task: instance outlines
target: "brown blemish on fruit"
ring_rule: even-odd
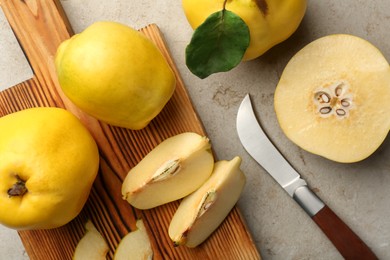
[[[267,0],[256,0],[256,3],[259,9],[260,9],[264,16],[266,16],[268,13],[268,5],[266,1]]]
[[[267,16],[268,14],[268,2],[267,4],[266,0],[256,0],[255,2],[258,7],[264,16]],[[227,9],[226,8],[226,3],[227,5],[228,0],[225,0],[223,4],[223,10]]]
[[[181,234],[180,238],[174,241],[173,242],[173,246],[176,247],[177,247],[186,243],[187,238],[189,230],[189,228],[187,229]]]

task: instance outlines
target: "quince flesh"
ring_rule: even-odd
[[[207,138],[195,133],[187,132],[166,139],[157,146],[148,154],[133,168],[128,173],[122,185],[122,192],[123,198],[133,206],[140,209],[149,209],[184,197],[191,193],[201,186],[211,174],[214,164],[214,159],[211,150],[211,146]]]
[[[73,256],[73,260],[84,260],[88,259],[99,260],[105,260],[107,254],[109,250],[107,243],[103,237],[96,228],[89,219],[85,225],[86,232],[77,245]]]
[[[288,138],[305,150],[338,162],[348,163],[362,160],[368,157],[381,145],[388,133],[390,128],[390,66],[379,50],[366,40],[350,35],[337,34],[323,37],[309,44],[296,54],[289,62],[283,72],[275,92],[274,102],[276,114],[281,128]]]
[[[149,260],[153,259],[153,253],[149,238],[146,230],[142,220],[137,220],[136,225],[138,229],[129,233],[124,237],[122,239],[116,249],[114,256],[114,260]]]
[[[253,0],[235,0],[226,2],[226,9],[233,12],[244,20],[248,27],[250,32],[250,44],[242,60],[250,60],[259,57],[272,47],[290,37],[297,29],[306,11],[307,1],[305,0]],[[205,21],[208,16],[215,12],[222,10],[224,0],[182,0],[183,8],[188,21],[194,30]],[[261,10],[256,3],[256,2],[261,2]]]
[[[153,118],[159,114],[171,97],[175,88],[175,76],[161,52],[151,41],[139,32],[125,25],[113,22],[96,22],[82,32],[63,42],[58,48],[55,60],[56,68],[60,85],[67,97],[76,105],[84,111],[98,119],[111,125],[134,129],[144,128]]]
[[[168,232],[175,246],[182,245],[189,247],[196,247],[208,238],[217,228],[227,216],[238,200],[241,193],[244,187],[246,180],[245,176],[240,169],[241,157],[236,157],[229,161],[220,161],[216,162],[212,175],[200,188],[193,193],[183,199],[173,217],[170,224]]]
[[[88,197],[90,190],[98,171],[99,163],[99,155],[97,146],[93,138],[88,131],[76,117],[66,110],[58,108],[32,108],[4,116],[0,120],[0,223],[11,228],[20,229],[45,229],[58,227],[67,223],[79,214]]]

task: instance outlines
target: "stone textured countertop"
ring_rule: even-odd
[[[359,163],[347,164],[336,163],[304,151],[287,139],[278,125],[273,106],[273,98],[276,85],[285,66],[291,57],[306,44],[322,36],[338,33],[352,34],[366,39],[376,46],[390,61],[390,2],[386,0],[369,1],[355,0],[335,0],[323,1],[309,0],[306,16],[296,33],[286,41],[273,48],[261,57],[249,62],[244,62],[230,72],[213,75],[203,80],[196,77],[186,68],[184,54],[193,32],[184,15],[180,1],[122,0],[61,0],[75,32],[79,32],[95,21],[102,20],[119,21],[137,29],[156,22],[162,32],[196,109],[212,142],[213,147],[218,159],[230,159],[237,155],[243,158],[242,169],[247,177],[247,185],[238,203],[258,249],[264,259],[343,259],[322,232],[310,218],[243,149],[237,136],[235,123],[238,106],[246,93],[250,94],[257,114],[261,123],[271,139],[284,155],[301,174],[321,199],[327,204],[370,246],[380,259],[390,259],[390,141],[389,136],[378,151],[369,158]],[[28,259],[16,231],[0,227],[0,259]]]

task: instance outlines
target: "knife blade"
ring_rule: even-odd
[[[1,91],[25,81],[33,77],[33,72],[27,59],[14,34],[1,7],[0,9],[0,74],[0,91]]]
[[[306,181],[302,179],[299,173],[293,168],[272,143],[262,129],[253,110],[249,94],[247,94],[241,104],[238,111],[236,124],[239,138],[244,148],[282,187],[304,210],[315,222],[321,229],[334,245],[345,259],[378,259],[369,247],[318,197],[308,187]]]

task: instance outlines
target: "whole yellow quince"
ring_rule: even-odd
[[[143,128],[155,117],[159,114],[174,92],[176,80],[174,74],[166,60],[155,44],[139,32],[125,25],[114,22],[96,22],[82,32],[63,42],[58,48],[55,61],[59,82],[61,87],[68,98],[82,110],[102,121],[110,124],[135,130]]]
[[[76,117],[66,110],[58,108],[32,108],[4,116],[0,120],[0,223],[11,228],[20,229],[42,229],[55,228],[66,224],[78,215],[85,203],[88,197],[99,167],[99,155],[96,143],[88,131]]]
[[[226,9],[233,12],[244,20],[248,27],[250,32],[250,43],[242,60],[250,60],[259,57],[272,47],[290,37],[296,30],[301,22],[306,11],[307,0],[216,0],[182,0],[183,8],[188,21],[194,30],[207,19],[209,15],[223,9],[224,3]]]

